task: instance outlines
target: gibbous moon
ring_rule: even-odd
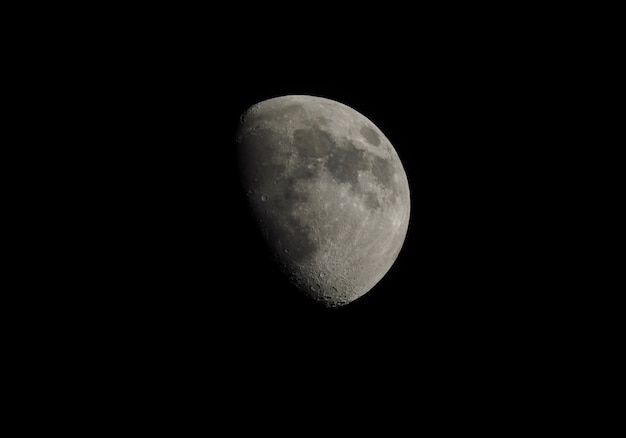
[[[240,176],[252,215],[275,261],[290,281],[307,296],[328,307],[338,307],[349,303],[369,292],[385,275],[398,257],[408,229],[410,210],[410,195],[408,181],[397,152],[379,128],[362,114],[344,104],[325,98],[303,95],[287,95],[266,100],[251,106],[241,117],[236,137]]]

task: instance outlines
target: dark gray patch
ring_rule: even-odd
[[[372,162],[372,173],[378,180],[383,187],[388,188],[392,188],[393,182],[394,168],[390,161],[386,159],[374,156]]]
[[[366,141],[375,146],[379,146],[381,142],[381,141],[380,137],[376,131],[369,127],[365,125],[363,125],[360,130],[361,135],[364,137]]]
[[[331,136],[328,132],[321,130],[318,126],[314,126],[307,129],[299,129],[294,131],[293,137],[294,145],[302,156],[308,158],[319,158],[327,156],[334,147],[334,142]]]
[[[327,166],[329,171],[338,181],[352,184],[355,188],[358,184],[358,171],[367,169],[367,163],[363,151],[355,148],[351,143],[347,143],[348,147],[337,148],[333,151],[332,155],[328,157]]]
[[[366,193],[365,194],[364,201],[366,206],[371,209],[376,209],[380,207],[380,203],[376,194],[376,193],[372,192],[368,192]]]

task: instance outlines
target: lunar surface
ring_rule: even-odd
[[[396,150],[378,127],[362,114],[340,102],[308,95],[289,95],[269,99],[253,105],[242,115],[236,137],[240,176],[252,215],[275,261],[290,281],[307,296],[328,307],[343,306],[366,294],[385,276],[399,255],[407,233],[410,213],[410,195],[407,177]]]

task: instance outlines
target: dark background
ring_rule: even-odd
[[[74,74],[81,85],[76,109],[90,147],[81,158],[80,171],[97,184],[82,188],[87,206],[75,221],[85,228],[79,283],[86,292],[70,306],[79,305],[86,341],[106,369],[133,381],[149,394],[182,388],[201,388],[202,394],[217,393],[220,404],[239,403],[244,396],[255,404],[267,403],[266,394],[277,394],[285,401],[321,396],[329,403],[345,391],[367,400],[378,391],[429,395],[421,400],[436,406],[451,391],[468,401],[490,383],[496,399],[503,378],[505,391],[533,384],[537,370],[545,371],[546,359],[568,339],[558,317],[565,307],[558,277],[563,224],[550,214],[562,198],[549,176],[556,167],[559,107],[564,105],[563,73],[553,65],[561,49],[544,39],[533,41],[525,27],[506,20],[484,27],[459,15],[397,23],[378,16],[389,28],[373,30],[357,21],[294,21],[269,24],[250,15],[250,23],[237,22],[218,27],[219,15],[209,23],[143,22],[136,34],[111,43],[109,30],[102,42],[89,43],[89,55]],[[287,283],[268,259],[246,213],[238,179],[233,136],[241,113],[258,101],[286,94],[310,94],[341,101],[371,119],[393,143],[405,168],[411,191],[411,219],[404,247],[392,269],[369,293],[346,307],[327,310],[308,301]]]
[[[616,351],[609,335],[620,318],[609,318],[603,292],[614,291],[604,276],[618,262],[589,243],[602,242],[615,247],[615,237],[604,231],[604,205],[620,205],[598,196],[620,172],[605,172],[606,154],[588,162],[592,151],[615,142],[601,135],[616,117],[588,96],[615,97],[601,59],[618,60],[605,40],[617,40],[601,15],[594,20],[604,31],[591,28],[587,11],[568,8],[458,5],[324,5],[318,2],[281,5],[275,12],[268,3],[203,6],[196,10],[164,4],[63,9],[58,5],[30,10],[10,31],[9,50],[20,55],[7,63],[7,90],[19,99],[8,103],[7,125],[20,134],[7,143],[7,193],[21,202],[6,207],[6,216],[23,218],[23,227],[5,229],[20,250],[9,249],[5,270],[19,281],[7,281],[7,341],[20,347],[6,353],[10,379],[19,390],[11,405],[37,424],[103,428],[180,429],[289,429],[289,437],[311,431],[338,432],[342,422],[351,436],[361,427],[385,437],[407,431],[535,428],[547,420],[559,428],[588,418],[587,406],[596,403],[607,365],[602,353]],[[324,309],[302,298],[269,261],[247,215],[238,183],[234,136],[240,114],[258,101],[290,93],[318,95],[343,102],[371,119],[388,136],[404,164],[411,190],[411,221],[402,251],[387,275],[364,297],[341,309]],[[591,114],[605,121],[593,126]],[[9,158],[15,149],[24,161]],[[593,258],[603,269],[591,269]]]
[[[139,70],[121,81],[128,93],[113,121],[129,125],[116,145],[115,165],[108,179],[116,186],[114,238],[121,256],[112,263],[122,282],[115,313],[121,312],[131,327],[158,344],[164,336],[174,348],[204,347],[223,359],[230,353],[253,361],[256,354],[268,360],[287,360],[303,354],[323,369],[338,356],[358,354],[365,363],[419,361],[420,354],[437,355],[492,354],[534,331],[545,307],[544,296],[535,295],[536,256],[530,243],[539,212],[527,199],[543,156],[536,143],[535,112],[527,112],[533,100],[535,82],[492,55],[466,54],[461,50],[454,55],[416,51],[416,57],[407,63],[383,52],[373,63],[371,51],[310,63],[309,55],[283,62],[282,55],[249,57],[231,64],[198,60],[184,51],[171,54],[175,59]],[[268,259],[247,217],[239,187],[234,152],[234,134],[240,115],[253,103],[283,94],[311,94],[341,101],[370,118],[390,139],[405,166],[412,195],[411,219],[406,241],[395,265],[370,293],[343,309],[323,309],[302,298],[277,272]]]

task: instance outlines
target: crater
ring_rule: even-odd
[[[371,128],[366,125],[363,125],[360,130],[360,132],[364,139],[369,143],[374,146],[379,146],[381,142],[380,136],[379,135],[375,130]]]

